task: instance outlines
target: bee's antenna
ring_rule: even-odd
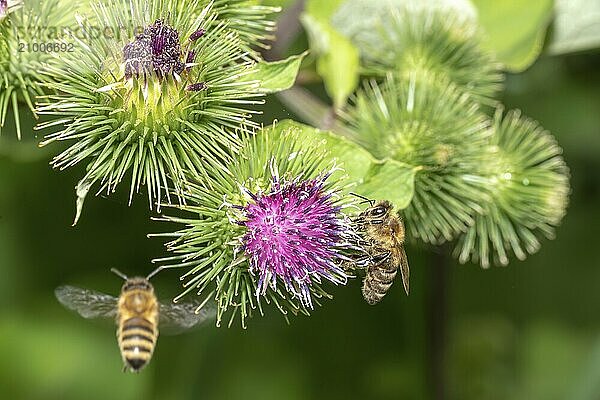
[[[162,266],[160,266],[158,267],[147,275],[146,280],[149,280],[159,272],[163,270],[165,268]]]
[[[112,272],[118,276],[125,280],[128,280],[128,277],[124,274],[115,268],[111,268],[111,272]]]
[[[350,192],[349,194],[364,200],[363,202],[368,202],[372,207],[375,203],[375,200],[367,198],[367,197],[361,195],[354,192]]]

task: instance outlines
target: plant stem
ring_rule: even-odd
[[[314,95],[308,90],[299,86],[295,86],[285,91],[277,93],[278,99],[292,112],[303,121],[322,130],[330,130],[342,136],[348,136],[349,134],[347,130],[337,117],[335,110],[327,105]]]
[[[267,61],[271,61],[280,59],[300,32],[302,29],[299,18],[305,6],[305,0],[297,0],[292,6],[285,9],[282,13],[277,22],[276,41],[272,44],[271,48],[263,52],[263,56]]]
[[[438,400],[443,400],[447,398],[446,385],[445,366],[447,323],[448,312],[447,308],[448,294],[448,280],[450,269],[450,262],[447,250],[447,247],[441,247],[435,252],[431,258],[430,275],[430,291],[427,305],[428,315],[429,371],[429,385],[431,389],[433,399]]]
[[[294,87],[286,91],[277,94],[278,99],[300,118],[304,121],[314,126],[324,130],[331,130],[344,136],[344,132],[343,125],[338,121],[336,110],[331,106],[323,102],[307,90],[302,88],[299,84],[303,81],[299,79]],[[305,0],[297,0],[294,4],[283,12],[277,22],[277,27],[276,40],[272,45],[270,49],[263,51],[263,57],[267,60],[277,60],[283,57],[293,40],[301,33],[302,27],[299,18],[305,7]],[[315,78],[314,74],[311,79]]]

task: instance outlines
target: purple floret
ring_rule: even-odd
[[[154,71],[160,77],[168,75],[179,74],[183,71],[185,66],[182,60],[182,52],[179,37],[179,33],[161,20],[157,20],[155,23],[145,28],[143,32],[136,36],[135,40],[124,47],[123,51],[125,66],[125,75],[128,79],[134,76],[143,76]]]
[[[325,189],[327,175],[312,180],[283,182],[274,179],[271,190],[267,193],[255,195],[251,194],[253,201],[244,208],[245,220],[240,223],[248,229],[243,238],[243,249],[249,260],[251,272],[258,275],[258,288],[257,295],[265,294],[267,287],[275,288],[278,278],[282,281],[287,291],[296,295],[304,306],[312,308],[310,288],[313,283],[320,283],[322,278],[337,284],[346,284],[347,276],[339,265],[342,250],[345,246],[349,226],[341,214],[339,205]]]
[[[191,64],[195,62],[196,54],[196,52],[192,50],[190,50],[187,55],[186,60],[186,64]]]
[[[206,89],[207,87],[207,85],[203,82],[199,82],[187,86],[186,90],[191,91],[201,91]]]
[[[192,34],[189,39],[191,41],[195,41],[202,37],[205,33],[205,31],[204,29],[200,29],[192,33]]]

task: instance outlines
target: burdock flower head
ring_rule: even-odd
[[[503,116],[503,109],[499,109],[494,118],[491,141],[489,161],[483,166],[482,173],[486,178],[486,188],[490,193],[492,201],[485,204],[483,212],[475,217],[475,221],[458,241],[455,252],[461,262],[471,261],[480,263],[484,267],[488,267],[492,263],[503,265],[508,264],[511,253],[522,260],[529,254],[535,253],[541,246],[540,241],[541,237],[554,238],[554,228],[559,225],[566,212],[570,192],[569,177],[569,170],[562,156],[562,151],[555,139],[536,122],[523,116],[517,111],[510,111]]]
[[[194,289],[199,295],[214,297],[218,305],[218,322],[229,309],[232,322],[237,312],[241,314],[242,323],[257,308],[262,315],[264,302],[275,305],[283,314],[308,313],[321,298],[329,296],[323,287],[326,283],[345,284],[348,277],[341,266],[344,250],[350,246],[352,234],[351,223],[342,211],[352,203],[353,199],[343,195],[346,188],[344,175],[332,163],[322,145],[315,141],[315,146],[308,146],[297,130],[276,128],[264,130],[254,136],[245,135],[241,153],[228,164],[228,169],[212,179],[208,185],[188,184],[185,193],[186,205],[178,207],[194,215],[185,218],[167,217],[166,220],[186,224],[186,228],[173,233],[160,235],[176,238],[166,246],[175,255],[158,260],[166,268],[184,268],[185,290],[180,297]]]
[[[253,126],[248,120],[255,111],[250,108],[261,94],[256,81],[248,76],[254,71],[254,63],[241,37],[248,37],[231,28],[229,22],[216,13],[212,3],[204,0],[159,0],[151,2],[144,0],[130,0],[126,2],[112,0],[96,6],[94,22],[105,27],[101,35],[87,34],[87,22],[80,23],[85,39],[76,43],[81,50],[77,56],[65,61],[65,68],[49,68],[46,73],[50,80],[49,85],[60,93],[40,100],[39,113],[54,116],[49,123],[40,124],[39,128],[51,128],[56,131],[47,135],[43,145],[58,141],[68,141],[72,145],[54,158],[52,164],[57,168],[64,169],[85,161],[87,169],[77,188],[78,200],[78,216],[86,193],[95,186],[98,192],[114,192],[123,179],[129,179],[130,201],[141,185],[146,185],[150,206],[163,202],[171,203],[171,195],[182,201],[181,195],[188,178],[204,180],[212,169],[221,168],[229,153],[237,151],[240,142],[235,130],[243,123]],[[256,36],[259,28],[269,26],[258,20],[252,31]],[[254,9],[238,10],[251,19]],[[228,3],[219,2],[219,12],[224,13]],[[229,10],[232,19],[237,12]]]
[[[70,49],[68,43],[57,40],[66,40],[62,35],[62,31],[56,27],[64,29],[71,26],[71,7],[69,3],[58,0],[48,0],[43,2],[29,1],[25,4],[20,0],[0,0],[0,134],[7,121],[7,116],[9,112],[13,113],[17,137],[21,138],[22,134],[19,108],[20,103],[34,112],[34,104],[36,96],[44,94],[42,83],[44,79],[40,71],[44,65],[56,65],[61,63],[61,58],[52,56],[55,42],[59,51]]]
[[[406,77],[390,77],[381,84],[373,82],[358,93],[354,105],[345,116],[351,129],[350,137],[363,146],[378,159],[392,159],[419,168],[415,177],[413,198],[403,213],[410,236],[433,244],[451,240],[473,223],[473,216],[482,210],[481,204],[487,201],[484,180],[477,175],[480,165],[486,162],[486,151],[490,137],[489,122],[470,96],[451,82],[420,72],[415,72]]]
[[[298,298],[305,307],[312,308],[310,288],[314,282],[320,283],[322,278],[337,284],[345,283],[346,277],[339,265],[341,247],[345,241],[344,235],[347,227],[339,216],[341,208],[326,187],[326,183],[329,173],[310,180],[297,179],[281,183],[275,170],[271,187],[267,193],[248,193],[252,199],[243,209],[244,220],[239,223],[247,229],[241,240],[241,248],[249,259],[250,271],[258,275],[257,294],[265,294],[269,286],[276,291],[277,281],[283,282],[286,290]]]
[[[459,12],[444,8],[452,2],[428,2],[419,9],[420,2],[413,2],[406,7],[391,3],[386,6],[375,6],[371,18],[365,18],[363,22],[344,24],[348,17],[347,12],[356,12],[351,3],[346,1],[345,6],[340,7],[340,11],[347,10],[334,17],[334,24],[360,48],[368,72],[381,76],[393,71],[405,76],[416,70],[430,76],[434,79],[448,79],[461,91],[467,93],[480,103],[493,105],[497,103],[496,95],[502,90],[502,66],[489,51],[484,50],[478,26],[464,9]]]

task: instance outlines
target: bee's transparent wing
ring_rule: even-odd
[[[117,305],[118,299],[110,295],[92,290],[69,286],[61,286],[55,289],[55,294],[60,303],[68,309],[75,311],[85,318],[115,318],[117,310]]]
[[[409,284],[409,277],[410,273],[408,261],[403,245],[400,248],[400,268],[403,286],[405,291],[408,296],[410,291]]]
[[[177,334],[200,325],[205,321],[214,320],[216,313],[216,304],[209,302],[203,305],[199,302],[174,303],[167,301],[160,303],[159,321],[161,330],[168,334]]]

